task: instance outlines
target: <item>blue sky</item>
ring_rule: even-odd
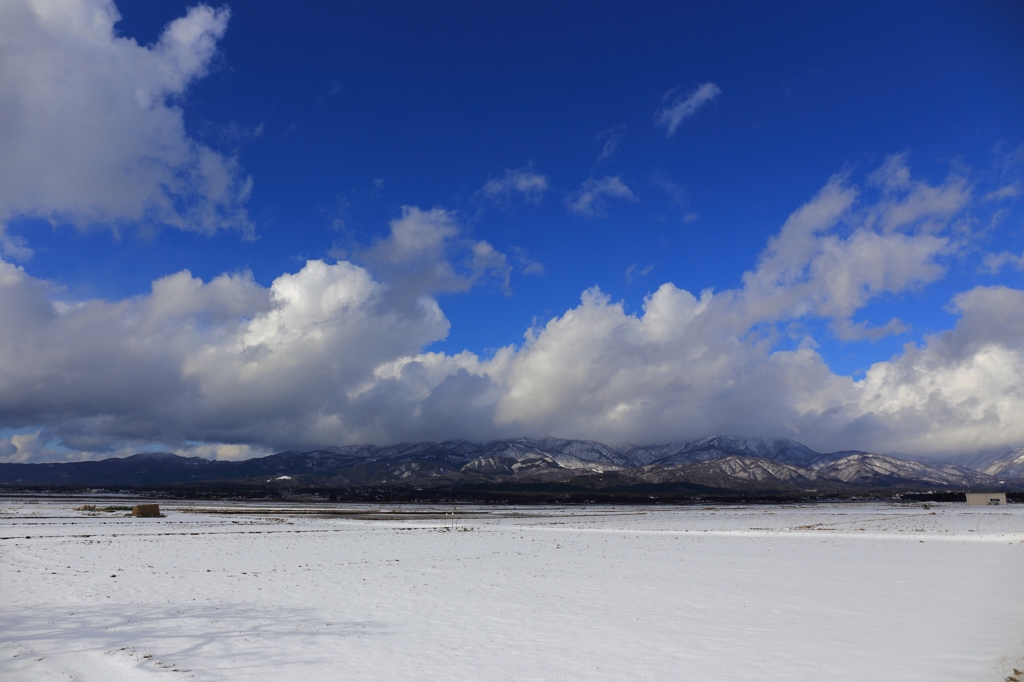
[[[101,302],[125,325],[130,305],[148,305],[155,281],[186,270],[207,284],[227,272],[270,301],[231,309],[230,321],[196,302],[184,324],[201,335],[167,352],[172,367],[89,355],[81,335],[54,352],[115,376],[171,376],[182,386],[136,412],[122,398],[146,390],[129,378],[102,391],[73,387],[78,366],[23,354],[32,333],[12,331],[4,357],[11,368],[39,363],[47,388],[27,399],[17,379],[2,387],[7,457],[14,460],[96,456],[158,446],[212,456],[240,456],[286,447],[372,440],[541,434],[621,440],[686,438],[714,429],[802,438],[817,446],[929,451],[993,447],[1024,440],[1010,416],[1023,404],[1020,384],[1000,385],[988,411],[950,388],[889,386],[894,396],[918,391],[919,403],[894,407],[862,382],[874,363],[909,364],[905,345],[941,355],[938,338],[971,316],[950,301],[980,286],[1012,309],[1024,282],[1024,212],[1019,201],[1024,154],[1024,10],[1019,3],[650,3],[639,7],[624,3],[238,3],[195,9],[183,2],[45,3],[18,0],[6,8],[0,119],[9,131],[0,193],[6,264],[51,304],[55,322],[90,331],[98,320],[70,322]],[[719,391],[739,376],[692,377],[693,350],[605,346],[619,333],[600,325],[579,334],[605,349],[590,361],[605,369],[625,354],[651,358],[590,385],[572,378],[602,374],[586,364],[557,379],[566,363],[529,372],[531,346],[552,319],[566,321],[592,286],[622,308],[620,322],[643,318],[645,300],[667,283],[689,294],[744,292],[744,273],[755,273],[791,214],[840,185],[852,192],[841,216],[817,229],[817,253],[828,254],[832,237],[858,258],[849,287],[866,295],[815,293],[837,268],[804,252],[799,293],[782,274],[771,285],[805,298],[780,313],[715,312],[737,326],[728,341],[756,355],[725,363],[747,378],[795,353],[812,352],[819,372],[814,399],[782,393],[790,411],[781,416]],[[344,374],[294,416],[305,425],[270,435],[234,412],[212,420],[182,415],[188,401],[222,403],[244,387],[196,370],[197,357],[283,301],[268,293],[278,277],[302,273],[307,261],[351,265],[385,290],[365,324],[383,334],[407,334],[407,343]],[[356,406],[397,360],[423,354],[453,365],[417,388],[404,384],[378,404]],[[332,372],[373,336],[355,338],[351,322],[330,316],[307,322],[306,335],[340,324],[310,376]],[[947,412],[921,413],[937,390],[963,421],[955,438],[925,435]],[[448,324],[409,331],[410,319],[411,299],[434,301]],[[976,345],[1002,344],[1001,373],[1016,371],[1022,353],[1008,330]],[[565,397],[539,415],[512,405],[534,390]],[[269,397],[242,410],[254,424],[283,413]],[[673,407],[706,394],[725,406],[713,415]],[[948,368],[953,388],[981,356],[973,355]],[[412,254],[393,225],[396,221],[418,234]],[[768,403],[779,389],[770,382],[749,385]],[[831,394],[833,381],[846,381],[859,396]],[[281,377],[244,390],[274,394]],[[893,208],[915,212],[904,224],[890,221]],[[317,354],[293,348],[286,364]],[[458,365],[464,350],[484,364]],[[854,242],[867,231],[890,240]],[[502,347],[516,356],[498,368]]]

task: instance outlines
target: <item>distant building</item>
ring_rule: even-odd
[[[1006,493],[966,493],[966,501],[969,506],[1007,505]]]

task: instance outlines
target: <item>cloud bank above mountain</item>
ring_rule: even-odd
[[[124,300],[60,301],[50,283],[33,278],[19,265],[0,260],[0,428],[20,430],[3,441],[6,461],[89,456],[157,443],[181,450],[226,446],[225,457],[332,444],[454,438],[474,439],[543,434],[617,442],[668,441],[724,432],[794,437],[818,449],[851,448],[928,453],[976,450],[1024,440],[1024,290],[979,286],[952,298],[957,325],[870,367],[861,380],[833,373],[809,337],[789,339],[786,325],[802,320],[826,320],[839,338],[889,333],[866,325],[854,316],[876,297],[911,292],[944,276],[946,262],[971,242],[965,225],[976,202],[969,179],[955,174],[936,186],[912,179],[904,157],[890,158],[864,189],[839,174],[791,215],[735,289],[691,293],[666,282],[646,297],[642,312],[634,315],[595,287],[583,292],[579,305],[529,330],[522,343],[506,345],[489,357],[421,351],[450,330],[436,295],[469,288],[486,276],[507,277],[504,255],[461,237],[454,213],[408,207],[392,222],[390,235],[365,251],[366,264],[312,260],[263,288],[248,272],[227,273],[205,283],[185,271],[154,280],[150,293]]]

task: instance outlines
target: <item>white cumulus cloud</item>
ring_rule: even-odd
[[[439,208],[425,210],[412,206],[404,206],[400,217],[391,221],[389,236],[380,239],[361,255],[391,283],[392,294],[415,298],[425,293],[452,292],[466,291],[476,284],[489,279],[497,279],[503,290],[508,291],[511,269],[506,256],[486,241],[472,241],[460,237],[461,230],[454,212]],[[466,252],[465,262],[459,263],[457,252]]]
[[[189,137],[178,101],[194,81],[207,73],[228,22],[229,10],[197,5],[167,26],[156,45],[146,47],[116,33],[117,11],[111,0],[11,0],[0,4],[0,237],[8,257],[28,257],[32,252],[22,239],[3,234],[13,218],[36,217],[80,226],[166,225],[207,234],[223,228],[252,231],[244,206],[252,183],[234,160]]]
[[[362,432],[360,419],[349,413],[348,393],[372,377],[375,368],[446,336],[449,324],[434,300],[426,297],[398,305],[386,305],[387,290],[364,269],[345,261],[332,265],[312,260],[296,273],[279,276],[268,289],[256,284],[248,273],[225,275],[205,283],[183,272],[155,281],[150,294],[115,302],[95,300],[60,307],[47,300],[47,286],[17,267],[0,261],[0,308],[10,324],[0,325],[0,428],[21,428],[24,422],[44,425],[68,447],[89,450],[114,448],[122,441],[180,444],[190,441],[254,444],[335,440],[343,432]],[[363,432],[367,439],[379,439],[383,433]]]

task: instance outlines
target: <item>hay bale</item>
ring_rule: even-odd
[[[156,517],[160,517],[159,506],[158,504],[142,504],[140,505],[135,505],[132,509],[131,515],[134,517],[142,517],[147,518]]]

